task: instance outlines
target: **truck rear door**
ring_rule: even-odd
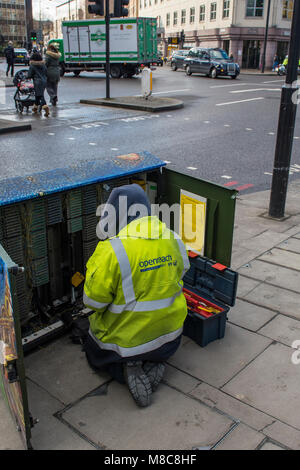
[[[156,19],[152,18],[137,18],[138,34],[138,42],[139,58],[139,62],[147,64],[151,62],[155,62],[157,59],[157,24]]]

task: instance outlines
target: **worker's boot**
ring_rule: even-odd
[[[154,392],[158,387],[158,386],[162,379],[165,371],[165,364],[163,363],[158,363],[150,362],[146,361],[143,366],[143,369],[147,376],[151,385],[152,391]]]
[[[50,110],[48,105],[44,105],[42,108],[45,112],[45,117],[48,117],[50,113]]]
[[[129,361],[124,366],[124,376],[130,392],[134,400],[138,406],[143,407],[147,407],[150,403],[150,399],[152,392],[151,386],[149,380],[142,367],[142,361],[134,362],[136,361]]]

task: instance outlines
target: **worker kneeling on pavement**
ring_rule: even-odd
[[[84,304],[95,311],[89,318],[90,323],[89,333],[84,346],[89,364],[94,368],[107,372],[120,383],[126,383],[137,405],[144,407],[150,404],[151,395],[156,389],[163,376],[165,368],[164,362],[175,353],[180,343],[184,321],[187,314],[186,300],[182,292],[182,279],[189,266],[186,248],[178,235],[171,231],[155,216],[151,216],[150,204],[144,191],[139,185],[133,184],[114,189],[109,197],[97,227],[97,233],[101,240],[87,264],[86,280],[84,287]],[[116,217],[113,222],[111,215],[114,211]],[[123,209],[125,199],[127,210]]]

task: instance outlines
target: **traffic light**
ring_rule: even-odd
[[[36,41],[37,40],[37,36],[35,31],[32,31],[31,34],[31,39],[32,41]]]
[[[114,0],[114,17],[123,17],[128,16],[129,12],[127,8],[123,8],[129,4],[129,0]]]
[[[88,11],[91,15],[92,14],[100,16],[104,16],[104,0],[89,0],[90,3],[94,3],[94,5],[89,5],[88,7]]]

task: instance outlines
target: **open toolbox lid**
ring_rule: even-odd
[[[207,258],[189,252],[190,268],[183,279],[186,288],[190,286],[201,295],[206,295],[213,299],[218,300],[229,306],[234,306],[236,298],[238,279],[238,273],[226,267]]]

